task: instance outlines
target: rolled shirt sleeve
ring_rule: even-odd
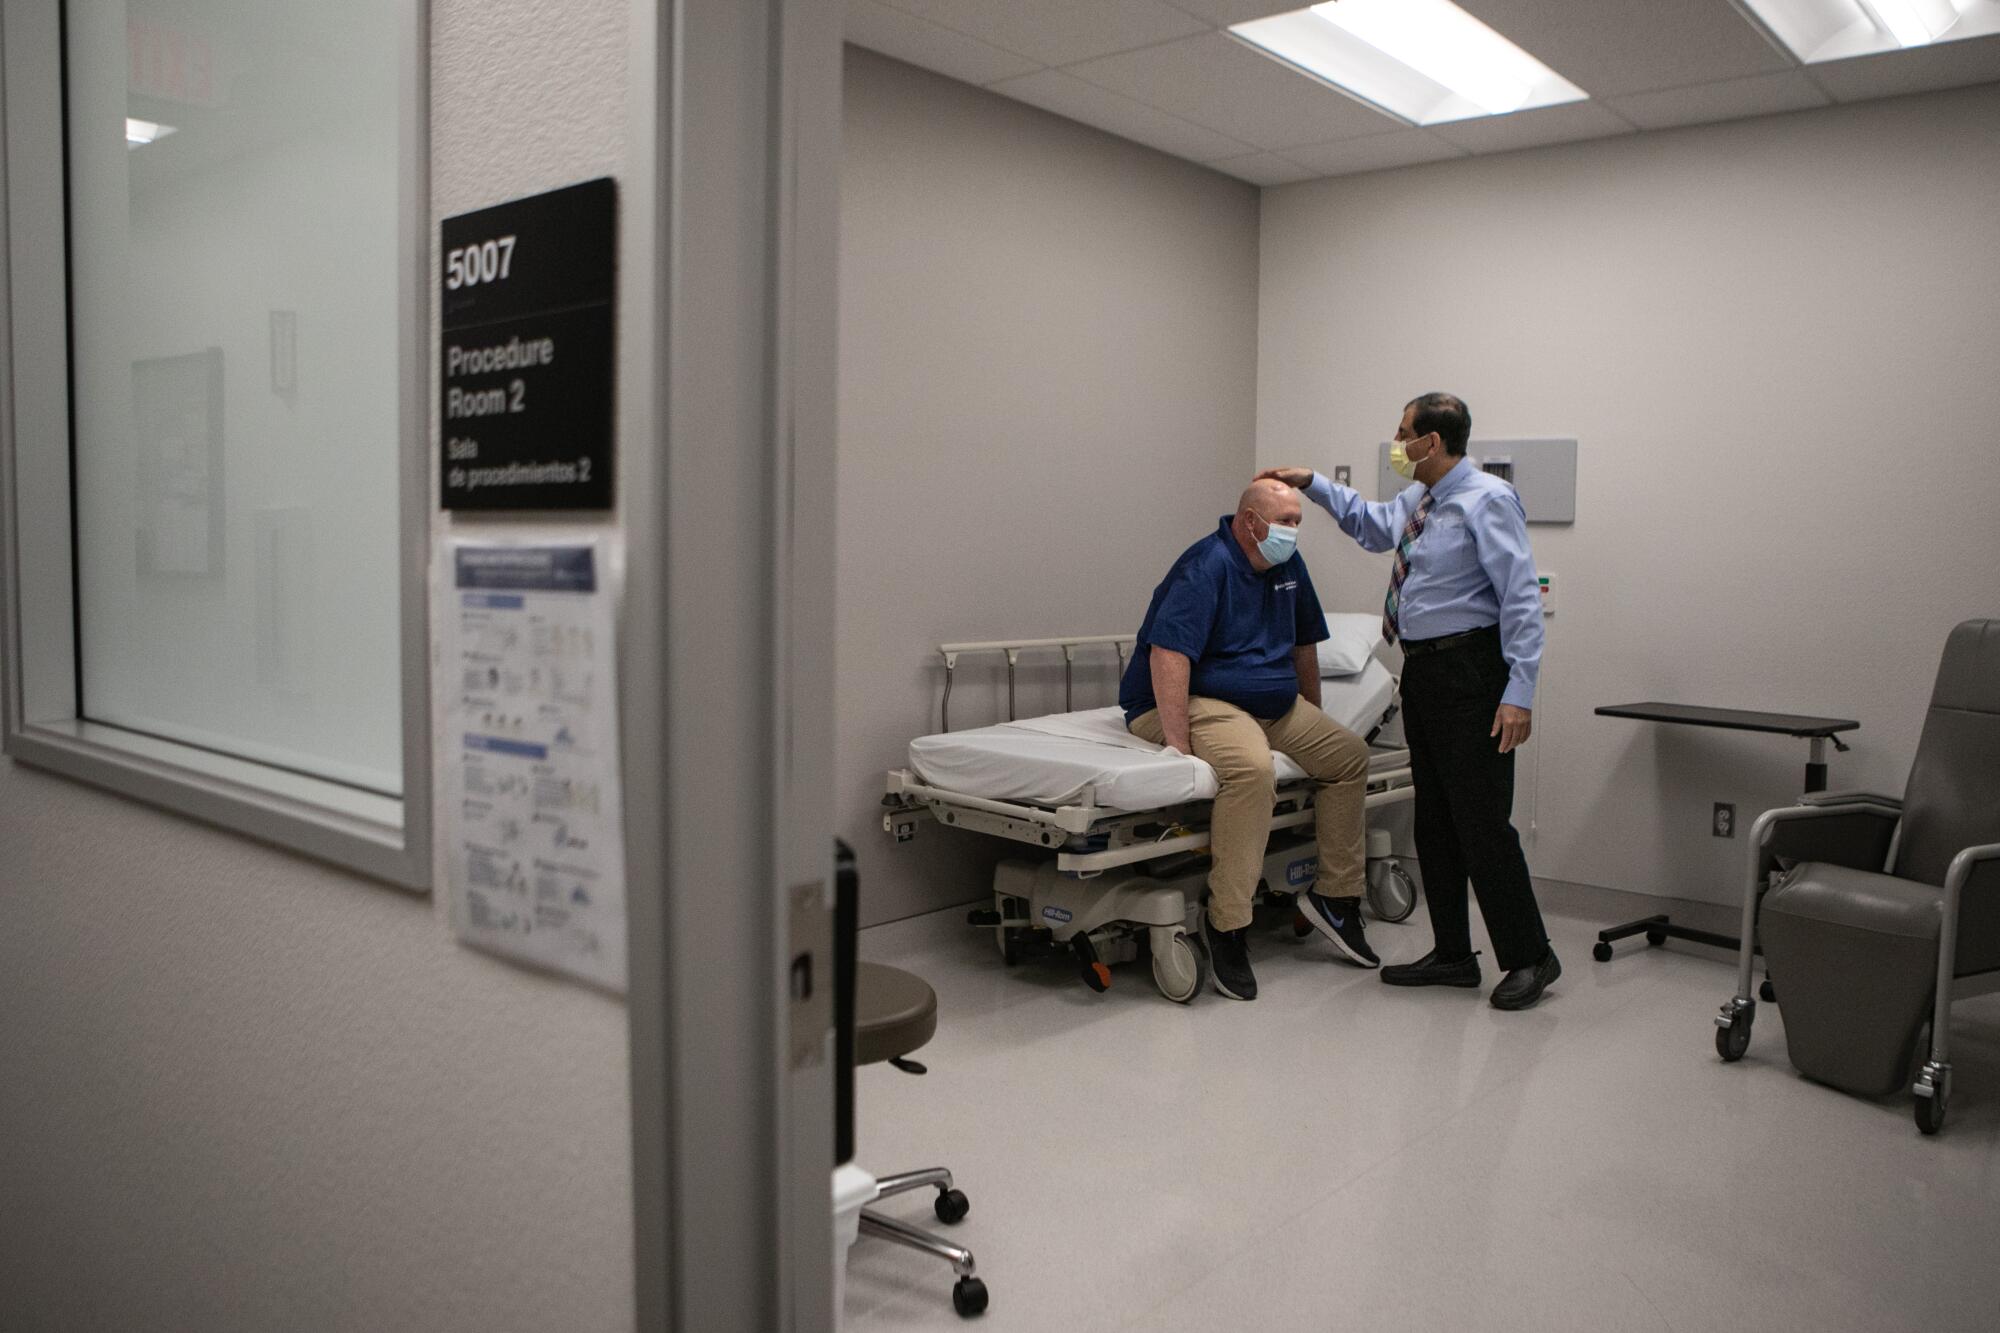
[[[1510,489],[1494,494],[1474,512],[1468,524],[1480,563],[1499,602],[1499,624],[1503,655],[1509,667],[1509,680],[1501,702],[1525,709],[1533,708],[1545,635],[1538,576],[1528,536],[1524,509],[1517,495]]]

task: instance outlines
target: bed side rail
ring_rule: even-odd
[[[1109,645],[1116,649],[1121,680],[1126,666],[1126,645],[1136,643],[1136,633],[1114,635],[1090,635],[1069,637],[949,643],[940,644],[937,649],[944,661],[946,674],[941,709],[941,731],[949,732],[949,705],[953,690],[958,657],[966,655],[1005,654],[1007,675],[1008,721],[1016,720],[1016,670],[1021,652],[1059,650],[1063,653],[1065,711],[1073,711],[1073,682],[1076,651],[1080,648]]]

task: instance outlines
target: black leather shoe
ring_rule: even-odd
[[[1249,961],[1247,943],[1250,928],[1246,927],[1231,931],[1216,930],[1204,911],[1201,925],[1210,956],[1212,984],[1218,993],[1235,1000],[1252,1001],[1257,997],[1257,983]]]
[[[1490,996],[1490,1003],[1496,1008],[1504,1010],[1519,1010],[1531,1007],[1540,999],[1544,991],[1560,977],[1562,968],[1551,947],[1539,962],[1530,967],[1517,968],[1509,971]]]
[[[1446,986],[1462,988],[1477,988],[1482,980],[1476,953],[1457,960],[1442,960],[1434,949],[1416,962],[1385,967],[1381,971],[1381,979],[1386,984],[1400,986]]]

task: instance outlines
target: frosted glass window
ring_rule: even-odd
[[[400,174],[397,71],[406,22],[395,0],[311,4],[286,0],[71,0],[64,13],[80,713],[85,719],[400,796],[398,252]]]

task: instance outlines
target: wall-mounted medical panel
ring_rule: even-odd
[[[1577,441],[1573,439],[1475,440],[1469,442],[1468,455],[1474,465],[1511,483],[1521,497],[1529,523],[1569,523],[1575,520]],[[1390,443],[1384,442],[1378,446],[1377,498],[1389,500],[1411,483],[1395,475],[1389,464]]]

